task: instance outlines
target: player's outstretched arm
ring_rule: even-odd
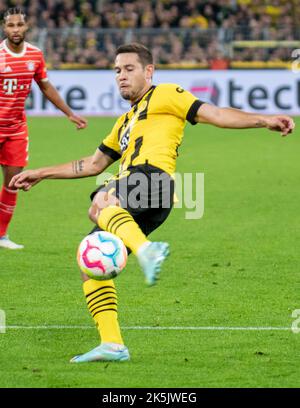
[[[83,129],[87,127],[87,120],[84,118],[80,116],[74,114],[70,108],[64,101],[54,86],[48,81],[44,82],[42,81],[38,83],[38,84],[41,91],[46,97],[51,102],[67,116],[69,120],[75,124],[78,130]]]
[[[295,124],[291,117],[284,115],[264,115],[248,113],[237,109],[229,108],[221,108],[205,103],[198,109],[195,119],[195,122],[211,124],[223,128],[241,129],[248,128],[266,128],[273,131],[281,132],[281,136],[286,136],[293,131]]]
[[[10,188],[22,189],[25,191],[31,190],[29,189],[44,179],[70,179],[94,176],[99,174],[105,170],[114,160],[104,153],[97,149],[94,155],[71,162],[59,165],[31,170],[26,170],[13,177],[9,185]]]

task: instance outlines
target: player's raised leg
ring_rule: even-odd
[[[116,235],[123,240],[124,244],[136,255],[144,273],[146,282],[150,286],[155,284],[157,280],[163,262],[169,254],[169,245],[164,242],[153,242],[149,241],[129,212],[125,209],[118,206],[109,206],[102,210],[97,220],[99,227]]]
[[[90,219],[94,222],[102,229],[117,235],[132,252],[136,255],[145,275],[146,283],[150,286],[155,284],[157,280],[163,262],[169,254],[169,245],[164,242],[152,242],[148,240],[146,236],[142,231],[137,223],[129,212],[129,211],[119,206],[119,200],[113,195],[108,195],[104,192],[100,191],[95,195],[90,212]]]
[[[10,240],[7,234],[7,231],[10,223],[13,216],[17,201],[18,190],[9,188],[9,183],[13,176],[21,172],[23,167],[21,167],[2,165],[3,175],[3,183],[0,194],[0,248],[12,249],[13,250],[18,249],[22,249],[24,245],[19,245]]]

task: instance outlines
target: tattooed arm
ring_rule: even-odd
[[[59,165],[24,171],[13,177],[10,183],[10,187],[13,188],[24,189],[22,190],[27,191],[33,186],[44,179],[69,179],[86,177],[98,175],[106,169],[114,161],[109,156],[97,149],[94,155],[71,162]]]

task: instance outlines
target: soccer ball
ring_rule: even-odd
[[[77,256],[78,264],[82,272],[89,276],[91,278],[97,280],[106,280],[114,278],[120,273],[125,266],[127,261],[127,250],[122,240],[115,235],[105,231],[97,231],[85,237],[81,242],[78,249]]]

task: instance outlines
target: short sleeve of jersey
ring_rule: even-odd
[[[116,161],[117,160],[121,157],[121,152],[119,143],[118,139],[118,135],[119,129],[121,126],[120,122],[122,121],[118,119],[113,128],[111,132],[108,136],[107,135],[101,144],[100,143],[99,150],[101,151]]]
[[[192,125],[196,124],[195,119],[196,114],[199,108],[204,102],[201,101],[188,91],[184,90],[183,88],[178,85],[174,84],[162,84],[157,86],[158,94],[160,102],[161,109],[173,114],[183,119],[189,121]]]
[[[48,80],[47,70],[46,65],[43,54],[41,52],[40,62],[37,68],[34,76],[34,80],[37,82]]]

